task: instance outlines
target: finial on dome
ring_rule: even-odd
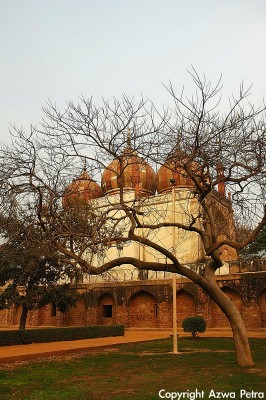
[[[83,163],[83,172],[87,172],[87,161],[85,157],[84,156]]]

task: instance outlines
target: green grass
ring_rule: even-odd
[[[158,393],[161,388],[169,392],[184,391],[188,390],[193,391],[197,388],[205,391],[207,400],[210,389],[217,391],[232,391],[236,393],[236,400],[240,389],[259,391],[263,390],[265,379],[264,375],[266,364],[264,359],[266,340],[262,339],[252,339],[251,344],[255,365],[251,368],[241,368],[236,366],[232,338],[203,338],[194,341],[188,338],[179,339],[180,354],[176,355],[170,354],[172,343],[170,339],[141,343],[120,345],[115,347],[102,349],[74,357],[64,356],[43,360],[0,366],[0,399],[35,400],[55,400],[59,399],[76,400],[148,400],[159,399]]]

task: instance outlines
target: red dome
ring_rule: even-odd
[[[186,155],[178,151],[173,155],[173,156],[169,157],[167,161],[161,166],[157,174],[157,187],[158,193],[160,193],[171,189],[173,185],[176,187],[182,187],[186,188],[195,186],[192,179],[188,176],[184,168],[184,165],[187,159]],[[195,167],[195,163],[191,163],[192,169],[196,168]],[[172,185],[170,181],[172,179],[176,180]]]
[[[86,203],[90,200],[98,198],[102,196],[102,190],[100,186],[90,177],[85,168],[83,173],[70,184],[65,191],[62,200],[63,207],[74,206],[80,203]]]
[[[105,193],[117,193],[120,186],[119,181],[121,181],[121,186],[126,190],[134,190],[137,195],[141,197],[151,195],[155,193],[155,173],[148,163],[138,156],[136,152],[132,150],[129,145],[124,151],[121,160],[115,159],[111,162],[105,170],[102,177],[102,184]]]

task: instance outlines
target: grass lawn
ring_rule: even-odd
[[[197,389],[205,392],[204,399],[208,399],[211,390],[235,393],[235,398],[240,400],[239,393],[240,389],[262,392],[265,384],[265,367],[266,339],[250,339],[255,364],[253,368],[241,368],[236,366],[232,338],[202,338],[194,341],[189,338],[180,338],[179,343],[180,354],[176,355],[170,354],[172,343],[170,339],[158,340],[150,342],[123,345],[95,350],[85,354],[60,356],[47,359],[9,364],[0,366],[0,399],[47,400],[63,399],[72,400],[124,400],[128,399],[139,400],[159,400],[159,390],[164,388],[166,392],[189,391],[193,392]]]

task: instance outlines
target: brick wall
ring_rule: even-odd
[[[86,326],[87,324],[87,311],[85,302],[82,300],[76,303],[74,307],[67,311],[65,317],[65,325],[68,326]]]
[[[172,280],[160,280],[148,281],[105,283],[88,286],[81,285],[80,292],[84,293],[83,299],[78,302],[75,307],[63,314],[56,310],[56,316],[50,304],[40,310],[30,311],[28,317],[27,326],[79,326],[101,324],[114,324],[119,323],[124,324],[128,327],[163,328],[170,328],[172,324]],[[250,274],[236,274],[228,276],[218,276],[217,280],[220,287],[236,305],[242,314],[248,328],[266,327],[266,290],[265,273],[261,272]],[[190,316],[201,315],[205,318],[208,327],[228,327],[229,323],[222,312],[204,291],[188,280],[183,279],[177,282],[177,322],[180,327],[183,319]],[[0,326],[6,326],[18,325],[22,308],[15,307],[11,309],[0,311]]]

